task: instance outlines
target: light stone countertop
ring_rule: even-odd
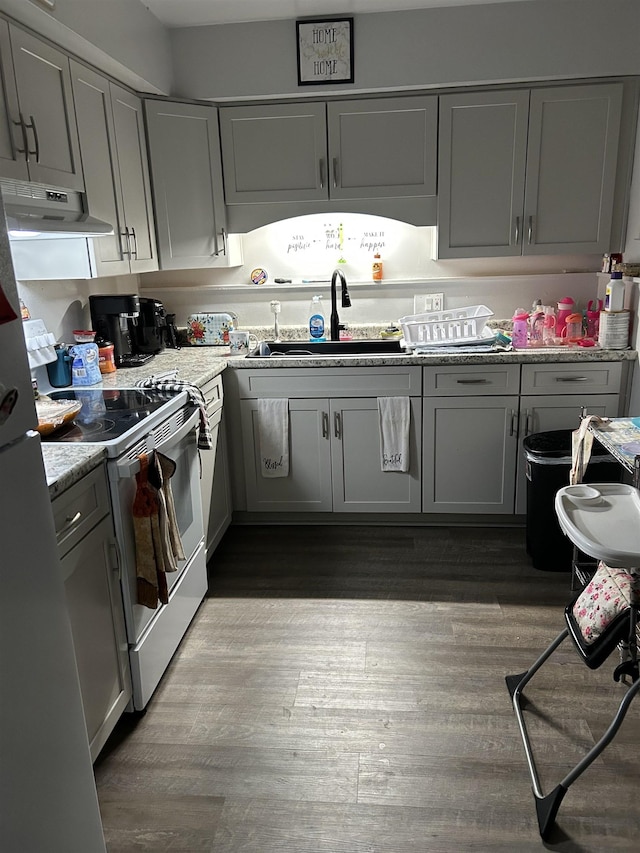
[[[294,357],[278,357],[249,359],[229,355],[228,347],[186,347],[178,350],[166,349],[143,367],[117,370],[114,374],[104,375],[101,383],[90,388],[132,388],[138,380],[178,368],[178,379],[200,386],[221,373],[228,367],[236,369],[251,369],[313,367],[399,366],[403,365],[436,366],[444,364],[459,365],[473,365],[511,363],[634,361],[638,358],[635,350],[603,350],[597,347],[589,348],[550,347],[495,353],[432,353],[424,355],[390,355]],[[43,443],[42,448],[49,491],[52,498],[71,486],[104,460],[104,451],[99,445],[64,443],[57,444],[53,441]],[[378,338],[382,326],[352,329],[359,338],[363,338],[362,329],[371,338]],[[254,330],[263,333],[257,337],[272,339],[267,328]],[[282,340],[296,340],[287,334],[281,334]]]

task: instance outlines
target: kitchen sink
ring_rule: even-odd
[[[406,354],[406,350],[401,345],[399,339],[389,340],[362,340],[314,342],[306,341],[297,342],[293,341],[283,342],[261,341],[257,347],[248,354],[247,358],[296,357],[354,356],[365,355],[397,355]]]

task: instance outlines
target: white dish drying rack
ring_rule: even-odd
[[[488,319],[494,315],[485,305],[477,305],[462,308],[411,315],[400,318],[399,322],[402,328],[406,347],[467,345],[475,343],[489,342],[493,334],[484,327]]]

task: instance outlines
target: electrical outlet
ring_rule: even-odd
[[[434,311],[442,311],[444,303],[444,293],[432,293],[430,294],[422,294],[414,295],[414,313],[419,314]]]

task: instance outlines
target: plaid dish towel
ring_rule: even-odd
[[[175,375],[171,378],[162,378],[171,374],[156,375],[136,382],[136,387],[152,389],[167,392],[178,393],[182,391],[186,391],[192,404],[199,408],[200,426],[198,437],[198,448],[203,449],[213,449],[213,442],[204,398],[200,389],[195,385],[176,379]]]

